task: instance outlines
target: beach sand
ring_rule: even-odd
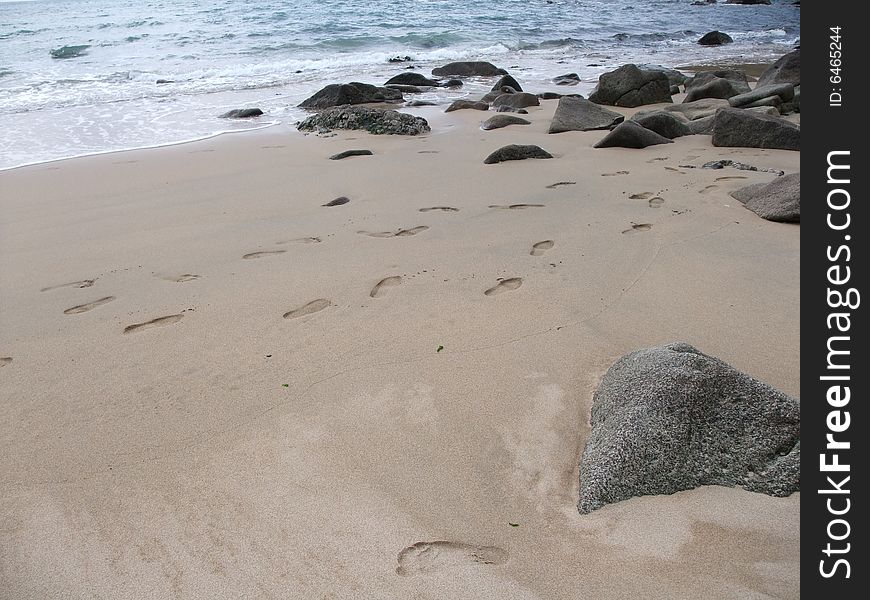
[[[0,456],[0,597],[13,599],[48,598],[798,598],[800,494],[778,499],[737,489],[706,487],[669,496],[640,497],[581,516],[577,513],[578,463],[588,431],[592,394],[605,370],[624,352],[682,340],[792,395],[799,396],[799,226],[763,221],[727,194],[745,185],[774,179],[773,173],[681,167],[724,158],[791,172],[799,170],[799,152],[712,147],[709,136],[692,136],[642,150],[591,148],[606,132],[545,134],[557,101],[546,101],[527,115],[533,124],[483,132],[477,126],[493,113],[420,109],[434,133],[413,139],[340,131],[335,137],[302,136],[289,125],[176,146],[75,159],[0,172],[0,358]],[[556,158],[483,165],[488,153],[507,143],[539,144]],[[375,154],[330,162],[326,157],[348,149],[370,149]],[[321,206],[343,195],[347,205]]]

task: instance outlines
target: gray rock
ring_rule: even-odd
[[[519,145],[511,144],[498,149],[492,153],[484,160],[484,164],[492,164],[506,161],[530,159],[548,159],[553,158],[551,154],[536,145]]]
[[[467,77],[474,76],[487,77],[507,75],[506,71],[497,67],[489,62],[471,61],[462,61],[460,62],[454,62],[432,70],[432,75],[439,77]]]
[[[597,148],[620,147],[639,149],[654,145],[669,143],[673,143],[673,141],[632,121],[626,121],[616,126],[616,127],[593,147]]]
[[[776,178],[772,182],[755,184],[744,187],[731,193],[732,196],[761,217],[771,221],[800,223],[800,172]]]
[[[260,116],[264,114],[262,110],[258,108],[245,108],[243,109],[234,109],[227,112],[221,115],[220,114],[220,118],[250,118]]]
[[[422,74],[411,72],[403,72],[389,79],[385,84],[386,87],[392,84],[399,85],[404,85],[428,87],[434,87],[439,85],[439,81],[428,78]]]
[[[759,85],[749,92],[729,97],[729,104],[734,107],[750,106],[754,103],[772,96],[780,97],[781,103],[789,101],[794,98],[794,85],[790,83]]]
[[[670,85],[667,75],[660,71],[643,71],[633,64],[627,64],[615,70],[601,75],[597,87],[589,96],[590,101],[600,104],[624,107],[634,107],[647,104],[671,102]]]
[[[510,106],[502,105],[495,108],[494,109],[495,112],[502,113],[528,114],[528,110],[524,108],[514,108]]]
[[[604,376],[593,398],[591,429],[580,464],[580,488],[578,508],[583,515],[608,504],[643,495],[671,494],[705,485],[740,486],[751,491],[784,497],[799,490],[799,470],[794,467],[799,459],[800,405],[798,401],[685,343],[678,343],[636,351],[624,356],[614,363]]]
[[[689,102],[684,102],[680,104],[676,104],[665,106],[661,110],[683,114],[690,120],[694,120],[711,116],[715,114],[718,109],[729,106],[727,100],[721,99],[708,98]]]
[[[680,89],[679,85],[671,85],[670,88],[670,92],[672,96],[680,93]]]
[[[687,135],[691,135],[693,131],[686,121],[677,116],[678,113],[663,111],[653,111],[634,115],[631,120],[637,123],[643,127],[669,139],[673,139]]]
[[[413,100],[405,104],[406,107],[416,107],[433,106],[437,106],[437,102],[422,100]]]
[[[716,78],[729,80],[735,89],[740,93],[750,92],[750,88],[747,75],[744,71],[727,69],[722,69],[718,70],[697,72],[692,78],[686,80],[685,84],[687,93],[693,87],[697,85],[702,85],[708,81]]]
[[[417,135],[431,131],[426,119],[392,110],[359,106],[342,106],[334,108],[327,109],[304,120],[296,127],[301,131],[316,131],[323,129],[365,130],[373,134]]]
[[[655,71],[664,72],[667,76],[671,86],[678,85],[683,85],[689,78],[688,76],[674,69],[655,64],[641,64],[636,66],[642,70]]]
[[[349,150],[338,153],[333,155],[328,158],[331,160],[340,160],[348,157],[357,156],[364,156],[373,155],[373,152],[371,150],[363,149],[357,150]]]
[[[504,94],[514,94],[518,92],[515,89],[509,86],[503,86],[499,89],[495,90],[489,92],[482,97],[480,101],[485,103],[492,104],[495,100],[495,99]]]
[[[707,46],[720,45],[731,43],[733,43],[733,39],[728,34],[718,31],[711,31],[700,38],[697,42],[698,44]]]
[[[751,5],[770,5],[772,0],[726,0],[725,4]]]
[[[568,73],[570,74],[565,74],[555,77],[552,81],[557,85],[574,85],[578,84],[581,80],[577,73]]]
[[[782,104],[782,99],[778,96],[770,96],[753,102],[740,108],[748,109],[759,108],[777,108],[777,114],[780,114],[778,109]]]
[[[687,89],[687,93],[684,102],[692,102],[701,99],[707,98],[726,99],[737,95],[741,92],[735,86],[733,82],[727,79],[715,77],[706,80]]]
[[[327,207],[331,207],[343,205],[349,203],[350,200],[346,197],[342,196],[322,205],[322,206]]]
[[[787,114],[793,112],[800,112],[800,85],[794,87],[794,97],[791,101],[783,103],[783,104],[780,108],[781,114]]]
[[[766,106],[756,106],[743,108],[743,110],[754,112],[760,114],[774,116],[781,116],[781,111],[775,106],[764,105]]]
[[[529,125],[531,122],[520,117],[506,114],[498,114],[488,119],[481,125],[481,129],[486,130],[491,130],[505,127],[511,125]]]
[[[566,96],[560,99],[548,130],[550,134],[560,133],[570,131],[584,131],[604,129],[609,129],[624,121],[624,116],[618,113],[605,108],[581,97]]]
[[[540,99],[534,94],[523,92],[508,94],[502,94],[493,100],[492,105],[495,108],[506,106],[512,109],[526,108],[532,106],[540,106]]]
[[[692,135],[712,135],[715,116],[710,114],[709,116],[703,117],[688,121],[688,126],[690,129]]]
[[[501,77],[491,89],[491,91],[497,91],[506,86],[510,87],[517,92],[523,92],[522,88],[518,82],[510,75],[505,75]]]
[[[485,111],[489,110],[489,104],[481,101],[474,101],[463,99],[453,101],[444,112],[450,112],[458,110],[468,109]]]
[[[791,83],[795,85],[800,85],[800,50],[799,48],[783,56],[766,69],[759,78],[757,84],[759,86],[781,83]]]
[[[299,104],[300,108],[317,109],[324,109],[338,106],[370,103],[401,102],[403,98],[402,93],[397,90],[356,82],[345,84],[330,84]]]
[[[400,84],[388,84],[384,86],[384,87],[402,92],[403,94],[406,93],[418,94],[423,92],[424,90],[416,86]]]
[[[782,118],[764,115],[744,110],[732,108],[723,108],[716,113],[714,121],[712,145],[722,147],[744,147],[800,150],[800,130],[799,126]]]
[[[462,81],[458,79],[449,79],[442,84],[442,87],[449,88],[454,88],[461,87],[464,85]]]
[[[566,95],[553,92],[545,92],[537,94],[540,99],[545,100],[559,99]],[[583,96],[577,95],[572,95],[575,96],[581,97]]]

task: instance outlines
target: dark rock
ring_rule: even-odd
[[[577,73],[571,73],[562,75],[553,78],[553,82],[557,85],[574,85],[578,84],[581,80]]]
[[[501,77],[491,89],[491,91],[496,91],[501,89],[502,87],[507,86],[513,88],[517,92],[523,92],[522,88],[518,82],[510,75],[505,75]]]
[[[436,102],[421,100],[416,100],[405,103],[405,107],[416,107],[433,106],[437,106]]]
[[[412,61],[412,58],[410,56],[406,56],[402,57],[398,56],[388,59],[389,64],[390,63],[399,63]]]
[[[759,85],[749,92],[737,95],[729,98],[729,104],[734,107],[750,106],[757,101],[773,96],[779,97],[781,101],[780,103],[789,101],[794,98],[794,85],[790,83],[783,83],[779,84]]]
[[[800,402],[683,342],[636,351],[620,358],[605,374],[593,398],[591,429],[580,464],[579,512],[586,514],[605,505],[643,495],[671,494],[705,485],[740,486],[748,490],[775,496],[786,496],[799,491],[799,470]]]
[[[761,217],[771,221],[800,223],[800,172],[779,177],[769,183],[761,183],[747,186],[731,193],[732,196]]]
[[[343,205],[349,203],[350,200],[346,197],[341,196],[327,203],[322,205],[322,206],[326,207],[330,207]]]
[[[770,5],[772,0],[726,0],[725,4],[751,5]]]
[[[800,112],[800,85],[794,87],[794,96],[792,100],[788,102],[783,103],[780,109],[783,114],[787,114],[793,112]]]
[[[642,114],[636,114],[631,120],[638,123],[639,125],[669,139],[675,139],[675,138],[693,134],[691,127],[674,113],[665,111],[655,111]]]
[[[502,105],[494,108],[495,112],[502,113],[528,114],[528,111],[524,108],[514,108],[510,106],[506,105]]]
[[[534,145],[518,145],[512,144],[503,147],[493,152],[484,160],[484,164],[492,164],[506,161],[530,159],[549,159],[554,157],[538,146]]]
[[[716,0],[696,0],[691,3],[692,6],[707,6],[713,4],[714,4],[718,1]]]
[[[739,108],[749,109],[762,108],[773,108],[777,109],[777,114],[780,114],[778,109],[782,104],[782,99],[778,96],[771,96],[754,101]]]
[[[744,93],[750,91],[747,75],[743,70],[721,69],[710,71],[703,71],[696,73],[693,77],[686,79],[685,84],[687,93],[692,87],[703,84],[710,80],[718,78],[730,80],[738,93]]]
[[[722,99],[706,98],[703,99],[666,106],[661,109],[666,111],[673,112],[685,115],[690,120],[694,120],[713,116],[719,108],[729,107],[727,100]]]
[[[162,79],[157,79],[155,83],[159,85],[162,84],[166,84],[175,83],[175,81],[174,80]]]
[[[725,147],[744,147],[800,150],[800,130],[799,126],[782,118],[764,115],[744,110],[732,108],[722,108],[716,114],[714,120],[713,135],[712,142],[714,146]]]
[[[422,89],[416,86],[399,84],[388,84],[383,87],[391,89],[397,90],[403,93],[409,93],[416,94],[424,92]]]
[[[726,99],[740,94],[740,92],[731,80],[715,77],[710,78],[699,84],[695,84],[687,88],[687,93],[683,102],[691,102],[706,98]]]
[[[796,85],[800,85],[800,49],[796,49],[780,58],[764,71],[758,80],[757,85],[760,86],[781,83],[791,83]]]
[[[757,106],[745,107],[742,109],[760,114],[775,116],[780,116],[783,114],[777,106],[769,105],[763,105]],[[777,100],[779,99],[775,97],[771,97]]]
[[[671,103],[670,84],[666,74],[660,71],[643,71],[633,64],[627,64],[615,70],[601,75],[597,87],[589,96],[590,101],[600,104],[624,107],[634,107],[654,103]]]
[[[489,109],[489,104],[481,101],[473,101],[462,99],[455,101],[449,105],[445,112],[451,112],[456,110],[469,109],[485,111]]]
[[[464,85],[462,81],[458,79],[450,79],[442,84],[442,87],[448,88],[452,88],[461,87]]]
[[[673,143],[672,140],[662,136],[655,132],[645,128],[634,121],[625,121],[618,125],[608,134],[604,138],[594,145],[595,148],[619,147],[640,149],[653,145],[668,143]]]
[[[397,90],[356,82],[345,84],[330,84],[299,104],[300,108],[321,109],[338,106],[370,103],[399,102],[403,100],[402,93]]]
[[[674,69],[655,64],[642,64],[637,66],[642,70],[657,71],[664,72],[667,76],[671,86],[678,85],[683,85],[689,78],[688,76]]]
[[[550,134],[560,133],[570,131],[584,131],[604,129],[608,129],[624,121],[624,116],[618,113],[605,108],[581,97],[566,96],[560,99],[548,130]]]
[[[784,175],[784,171],[774,169],[760,168],[744,163],[730,159],[719,159],[721,160],[711,161],[703,164],[701,168],[708,169],[722,169],[726,167],[729,167],[741,170],[768,172],[774,173],[778,176]]]
[[[486,130],[491,130],[505,127],[511,125],[529,125],[531,122],[520,117],[504,114],[498,114],[488,119],[481,125],[481,129]]]
[[[670,92],[672,96],[680,93],[680,87],[677,85],[671,85],[670,90]]]
[[[540,106],[540,99],[534,94],[523,92],[518,92],[511,94],[501,94],[491,103],[494,108],[505,106],[515,109],[526,108],[532,106]]]
[[[518,92],[509,86],[504,86],[498,90],[491,91],[486,94],[482,97],[480,101],[485,102],[489,104],[493,103],[495,99],[504,94],[514,94]]]
[[[355,156],[364,156],[373,155],[372,151],[365,149],[358,150],[349,150],[338,153],[329,157],[330,160],[340,160],[348,157]]]
[[[565,95],[559,93],[551,92],[544,92],[537,94],[540,99],[545,100],[560,99]]]
[[[700,38],[697,43],[701,45],[705,45],[707,46],[728,44],[733,42],[733,39],[728,34],[717,31],[711,31]]]
[[[434,87],[439,85],[438,81],[428,78],[422,74],[411,72],[403,72],[389,79],[385,84],[386,87],[392,84],[428,87]]]
[[[244,108],[242,109],[234,109],[227,112],[221,115],[220,114],[220,118],[250,118],[260,116],[264,114],[262,110],[258,108]]]
[[[432,75],[439,77],[448,77],[452,76],[459,77],[468,77],[473,76],[490,77],[503,75],[507,75],[506,71],[497,67],[489,62],[462,61],[450,63],[442,67],[439,67],[432,70]]]
[[[358,106],[343,106],[325,110],[302,121],[297,127],[300,131],[316,131],[322,129],[364,130],[374,134],[417,135],[431,131],[426,119],[392,110]]]

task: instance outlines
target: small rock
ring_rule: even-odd
[[[572,85],[577,85],[581,80],[577,73],[569,73],[554,77],[552,81],[557,85],[563,86]]]
[[[669,139],[673,139],[684,136],[693,134],[691,127],[684,121],[677,117],[675,113],[664,111],[654,111],[634,115],[631,120],[636,122],[643,127]]]
[[[489,104],[485,102],[461,99],[455,101],[449,105],[445,112],[450,112],[458,110],[468,109],[485,111],[489,110]]]
[[[386,87],[392,84],[401,85],[406,85],[422,87],[434,87],[439,85],[438,81],[428,78],[422,74],[411,72],[403,72],[389,79],[385,84]]]
[[[452,76],[461,77],[469,77],[473,76],[488,77],[506,75],[506,71],[497,67],[489,62],[477,61],[462,61],[458,62],[454,62],[432,70],[432,75],[439,77],[448,77]]]
[[[548,159],[553,158],[551,154],[536,145],[518,145],[512,144],[503,147],[493,152],[484,160],[484,164],[492,164],[507,161],[530,159]]]
[[[461,87],[464,85],[462,81],[458,79],[450,79],[442,84],[442,87],[447,88],[454,88]]]
[[[601,75],[597,87],[589,96],[590,101],[600,104],[624,107],[634,107],[647,104],[672,102],[670,91],[670,85],[667,75],[660,71],[643,71],[633,64],[627,64],[615,70]]]
[[[355,156],[364,156],[373,155],[373,151],[365,149],[361,149],[359,150],[349,150],[338,153],[329,157],[330,160],[340,160],[348,157]]]
[[[322,205],[322,206],[326,207],[330,207],[342,205],[347,204],[350,200],[346,197],[341,196],[327,203]]]
[[[520,117],[504,114],[498,114],[488,119],[481,124],[481,129],[486,130],[492,130],[505,127],[511,125],[529,125],[531,122]]]
[[[250,118],[260,116],[264,114],[262,110],[258,108],[245,108],[243,109],[234,109],[227,112],[221,115],[220,114],[220,118]]]
[[[669,143],[673,143],[673,141],[632,121],[625,121],[618,125],[608,134],[604,138],[594,145],[595,148],[621,147],[639,149],[654,145]]]

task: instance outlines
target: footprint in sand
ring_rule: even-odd
[[[651,208],[659,208],[663,205],[665,201],[663,198],[659,197],[654,197],[650,199],[648,203]]]
[[[396,232],[373,232],[359,231],[358,233],[372,237],[382,238],[405,237],[412,236],[429,229],[429,226],[417,226],[417,227],[406,229],[400,229]]]
[[[419,212],[441,211],[448,212],[456,212],[460,210],[454,207],[444,206],[435,206],[431,207],[419,208]]]
[[[518,289],[522,285],[523,281],[522,278],[515,277],[502,280],[496,285],[488,289],[483,293],[487,296],[496,295],[501,293]]]
[[[168,281],[181,283],[198,279],[201,276],[194,274],[180,274],[182,275],[168,276],[159,276],[159,278]]]
[[[0,357],[0,367],[6,366],[7,365],[13,361],[13,357]]]
[[[277,244],[303,243],[306,244],[319,243],[323,240],[319,237],[303,237],[299,238],[277,242]]]
[[[96,279],[88,279],[86,280],[82,280],[43,288],[39,291],[44,292],[67,287],[83,288],[92,287]]]
[[[78,314],[87,312],[102,305],[115,300],[115,296],[109,296],[107,297],[101,298],[92,302],[72,307],[64,310],[64,314]]]
[[[398,555],[398,565],[396,571],[399,576],[409,576],[429,573],[445,569],[489,565],[497,565],[506,563],[509,558],[509,553],[500,547],[492,546],[477,546],[458,542],[444,541],[435,541],[431,542],[419,542],[402,550]]]
[[[652,163],[658,161],[665,161],[669,159],[666,157],[656,157],[645,161],[648,163]]]
[[[747,177],[743,176],[721,176],[723,177],[718,177],[714,180],[716,181],[737,180],[747,179]]]
[[[381,280],[374,286],[370,292],[370,297],[375,298],[379,298],[384,296],[387,294],[388,288],[397,286],[402,283],[402,276],[390,276]]]
[[[141,323],[130,325],[124,328],[123,333],[132,333],[156,327],[164,326],[178,322],[183,318],[183,314],[176,314],[157,318]]]
[[[630,234],[639,232],[648,231],[651,229],[652,225],[653,224],[645,223],[638,224],[632,223],[632,228],[628,229],[621,232],[623,234]]]
[[[288,319],[292,319],[301,317],[321,311],[332,305],[331,301],[326,299],[316,299],[298,308],[289,311],[283,314],[283,318]]]
[[[422,151],[418,151],[419,154],[435,154],[440,152],[441,151],[433,150],[424,150]]]
[[[546,241],[541,241],[534,244],[533,245],[530,252],[530,255],[535,256],[540,256],[546,253],[550,249],[554,246],[554,240],[544,240]]]
[[[561,181],[546,186],[547,189],[556,189],[557,187],[569,185],[576,185],[577,181]]]
[[[628,171],[616,171],[618,172],[606,173],[602,173],[601,176],[605,176],[606,177],[624,175],[630,174],[630,172]]]
[[[495,209],[501,209],[520,210],[528,208],[541,207],[546,207],[542,204],[513,204],[511,205],[489,205],[488,208]]]
[[[707,194],[719,188],[719,186],[715,185],[709,185],[698,191],[699,194]]]
[[[667,170],[676,172],[680,174],[685,174],[685,172],[678,169],[678,168],[667,166],[663,167]]]
[[[246,259],[257,259],[263,257],[283,253],[287,250],[273,250],[271,251],[260,251],[246,254],[241,258]]]
[[[629,195],[630,200],[631,199],[648,199],[653,196],[653,192],[640,192],[642,193],[637,193]]]

